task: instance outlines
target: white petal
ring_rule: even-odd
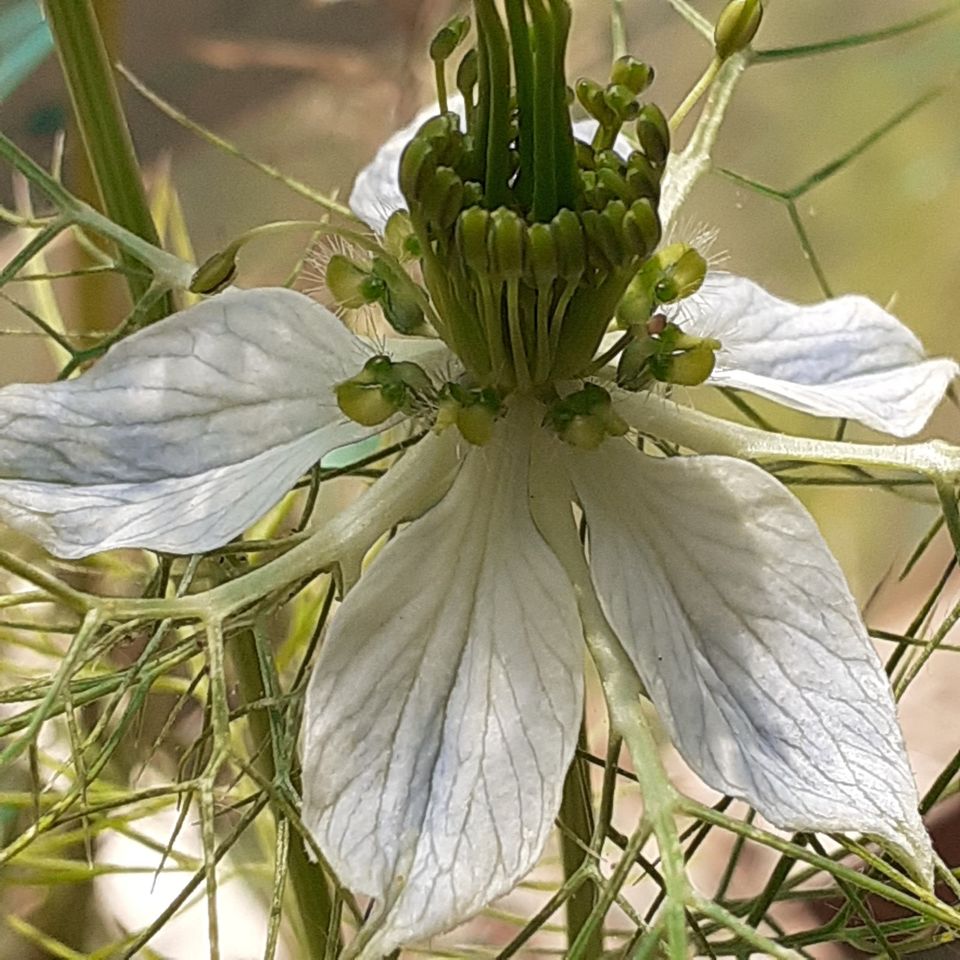
[[[717,338],[722,344],[710,384],[744,389],[814,415],[855,419],[877,430],[905,437],[921,430],[959,369],[956,363],[947,359],[926,360],[921,343],[902,323],[873,302],[859,296],[846,296],[803,307],[775,298],[753,282],[729,274],[711,273],[698,296],[681,304],[674,316],[687,331]]]
[[[0,517],[40,540],[52,553],[71,558],[114,547],[138,546],[177,552],[203,551],[229,541],[274,504],[306,469],[328,451],[362,437],[367,431],[344,418],[333,397],[333,384],[357,372],[370,352],[334,316],[303,295],[282,288],[226,292],[158,323],[118,343],[91,370],[75,380],[51,384],[11,385],[0,392]]]
[[[366,223],[377,233],[382,233],[389,218],[395,211],[406,209],[406,201],[401,192],[398,180],[399,162],[404,149],[422,125],[440,112],[439,104],[434,103],[421,110],[409,124],[392,135],[380,148],[371,163],[361,170],[356,179],[349,200],[349,205],[354,214]],[[465,118],[465,104],[461,95],[457,94],[448,98],[448,109],[460,116],[462,123]]]
[[[809,515],[781,484],[754,465],[723,457],[649,459],[624,442],[607,442],[597,453],[570,457],[574,483],[589,523],[591,571],[607,616],[624,643],[677,746],[689,764],[713,788],[748,801],[774,824],[791,830],[858,831],[881,837],[898,847],[927,877],[931,876],[930,844],[917,812],[917,797],[887,681],[841,572]]]
[[[539,857],[559,807],[564,776],[574,750],[582,707],[583,646],[572,590],[560,566],[532,523],[527,503],[530,422],[516,425],[513,413],[487,446],[471,451],[446,499],[388,543],[337,613],[315,669],[307,698],[304,742],[304,820],[346,886],[387,902],[386,912],[364,956],[380,956],[403,944],[454,926],[515,885]]]

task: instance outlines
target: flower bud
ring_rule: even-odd
[[[355,422],[365,426],[376,426],[386,421],[398,411],[396,404],[388,398],[383,387],[378,384],[363,384],[351,379],[336,386],[335,391],[338,406],[345,415]]]
[[[605,128],[611,127],[617,123],[617,114],[606,102],[604,98],[604,88],[594,81],[584,78],[577,81],[575,89],[576,96],[585,110]]]
[[[717,20],[714,33],[715,50],[718,58],[724,60],[748,46],[755,36],[759,28],[763,13],[761,0],[731,0],[722,11]]]
[[[338,306],[345,309],[358,309],[368,304],[376,302],[382,297],[385,287],[383,280],[339,253],[330,257],[325,274],[325,281]]]
[[[205,261],[195,272],[192,277],[188,288],[191,293],[202,294],[210,294],[218,292],[231,283],[235,277],[237,272],[236,259],[236,250],[229,249],[216,253]]]
[[[652,84],[654,77],[654,71],[651,66],[631,56],[627,55],[619,58],[613,65],[611,73],[611,83],[627,87],[635,96],[640,94]]]

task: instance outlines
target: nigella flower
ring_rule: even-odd
[[[579,608],[559,542],[579,507],[587,525],[590,585],[683,757],[711,787],[747,801],[778,826],[795,830],[858,831],[883,839],[929,879],[931,855],[888,685],[841,572],[805,509],[777,480],[752,463],[724,456],[651,456],[637,448],[636,435],[670,440],[669,384],[712,384],[748,390],[818,416],[845,417],[901,437],[921,429],[958,369],[949,359],[927,360],[914,336],[882,308],[858,296],[796,307],[730,274],[708,274],[700,254],[682,243],[661,247],[657,204],[669,146],[666,122],[656,106],[637,104],[651,71],[633,60],[618,61],[609,87],[581,83],[577,95],[594,120],[589,128],[571,126],[561,68],[569,13],[559,0],[527,22],[522,1],[508,0],[510,38],[491,4],[476,2],[485,68],[469,53],[459,70],[460,112],[432,112],[390,142],[357,182],[351,203],[385,238],[354,260],[340,253],[329,262],[328,283],[346,308],[376,302],[396,330],[426,337],[389,339],[381,354],[307,297],[285,289],[230,290],[127,338],[75,381],[0,390],[0,516],[65,558],[128,545],[188,554],[215,548],[244,531],[327,452],[410,417],[433,430],[370,490],[369,544],[398,520],[411,520],[378,554],[335,613],[309,688],[303,738],[304,819],[343,884],[378,901],[362,950],[372,957],[451,927],[511,888],[536,862],[552,828],[582,717],[584,648]],[[557,44],[553,73],[531,54],[530,39]],[[638,150],[618,138],[624,123],[633,124]],[[455,48],[466,28],[455,21],[444,37]],[[424,288],[403,267],[416,260]]]

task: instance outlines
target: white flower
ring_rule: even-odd
[[[720,456],[649,457],[621,436],[581,450],[542,425],[549,412],[534,394],[518,390],[482,447],[462,442],[454,429],[427,437],[405,460],[439,491],[380,553],[335,614],[309,686],[304,733],[304,820],[343,883],[381,905],[364,954],[372,957],[452,927],[512,887],[536,863],[552,828],[582,719],[584,649],[578,608],[567,574],[531,513],[531,499],[559,496],[568,515],[577,503],[586,517],[592,587],[682,755],[710,786],[749,802],[770,821],[788,829],[862,832],[884,839],[929,879],[931,855],[888,684],[842,574],[805,509],[778,481],[751,463]],[[339,410],[334,394],[374,353],[333,315],[301,294],[278,288],[226,292],[129,337],[77,380],[47,385],[13,385],[0,392],[0,516],[62,557],[76,557],[125,545],[189,554],[212,549],[244,531],[326,453],[370,433]],[[748,390],[812,414],[850,418],[901,437],[921,429],[958,370],[952,360],[926,360],[914,336],[883,309],[860,297],[844,297],[804,308],[775,298],[747,280],[716,273],[672,314],[686,333],[721,341],[709,383]],[[380,229],[403,200],[395,170],[408,130],[392,140],[358,180],[352,199],[356,212]],[[642,434],[662,434],[640,399],[615,393],[614,410]],[[545,470],[561,481],[546,491],[534,479]]]

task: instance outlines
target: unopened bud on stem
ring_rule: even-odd
[[[724,60],[748,46],[755,36],[759,27],[763,13],[761,0],[731,0],[721,13],[717,20],[714,33],[714,43],[717,56],[720,60]]]

